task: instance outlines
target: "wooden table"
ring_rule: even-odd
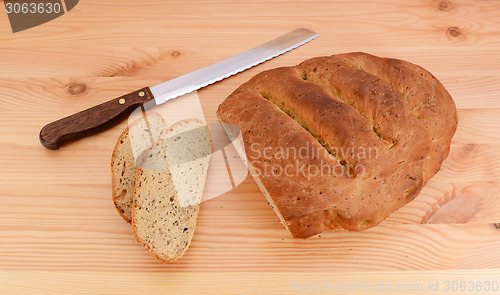
[[[12,33],[3,8],[0,17],[0,294],[293,294],[295,290],[313,287],[362,294],[384,294],[388,284],[396,291],[390,294],[445,294],[446,281],[500,281],[500,131],[500,1],[375,1],[225,1],[140,1],[82,0],[72,11],[50,22],[22,32]],[[44,124],[144,86],[153,85],[229,57],[299,27],[307,27],[322,35],[309,44],[242,73],[198,91],[207,121],[216,122],[215,111],[219,103],[238,86],[260,71],[274,67],[293,65],[309,57],[362,50],[377,55],[401,58],[421,65],[438,77],[451,93],[458,107],[459,125],[449,155],[441,170],[427,185],[416,200],[392,215],[379,226],[363,232],[331,232],[305,240],[294,240],[289,236],[250,177],[232,191],[202,204],[197,230],[191,247],[182,259],[173,264],[161,264],[134,240],[130,227],[116,213],[110,195],[110,157],[115,142],[126,122],[98,135],[69,144],[57,151],[46,150],[38,142],[38,132]]]

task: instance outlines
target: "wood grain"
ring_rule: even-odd
[[[0,181],[0,289],[2,294],[113,294],[122,293],[159,294],[289,294],[291,280],[306,283],[327,281],[342,283],[360,280],[375,283],[428,283],[435,280],[500,280],[500,151],[500,49],[499,1],[445,0],[290,1],[284,0],[250,2],[218,0],[177,1],[82,1],[69,13],[49,23],[15,34],[11,33],[6,15],[0,12]],[[306,240],[293,240],[286,232],[250,177],[237,187],[221,196],[202,203],[198,226],[192,245],[184,257],[175,264],[160,264],[135,242],[129,226],[116,214],[111,198],[109,159],[116,140],[127,123],[123,122],[102,133],[70,143],[56,152],[43,149],[38,140],[38,132],[45,124],[140,88],[154,85],[247,50],[297,27],[308,27],[321,35],[309,44],[249,70],[197,91],[207,122],[216,122],[215,111],[219,103],[241,84],[259,72],[273,67],[294,65],[310,57],[354,51],[365,51],[376,55],[401,58],[423,66],[439,78],[452,95],[458,108],[459,124],[449,155],[439,173],[431,180],[414,201],[394,213],[379,226],[364,232],[331,232]],[[375,290],[361,289],[355,294],[382,294]],[[449,294],[441,290],[421,294]]]
[[[389,294],[451,294],[443,290],[446,282],[493,281],[498,278],[498,271],[492,270],[478,270],[472,273],[466,270],[456,270],[452,271],[431,271],[424,273],[416,271],[405,271],[405,277],[401,277],[401,272],[315,272],[311,273],[303,272],[286,272],[276,273],[263,271],[259,272],[212,272],[208,274],[204,272],[194,272],[187,276],[182,273],[168,273],[169,281],[161,272],[153,272],[135,271],[114,273],[104,272],[87,272],[83,271],[73,272],[62,271],[54,272],[32,271],[22,271],[0,272],[0,283],[9,294],[28,292],[39,294],[68,294],[75,293],[75,288],[83,293],[108,294],[127,293],[138,288],[138,282],[141,282],[142,294],[190,294],[293,294],[299,291],[291,291],[298,288],[300,283],[304,289],[306,284],[320,284],[325,283],[334,290],[344,288],[344,293],[362,294],[381,294],[381,277],[385,278],[382,282],[394,288]],[[429,291],[429,285],[434,287],[437,282],[439,287],[438,291]],[[315,294],[322,291],[309,292],[304,291],[299,294]],[[118,285],[112,282],[120,282]]]

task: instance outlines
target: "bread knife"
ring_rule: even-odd
[[[319,36],[316,32],[303,28],[299,28],[259,46],[227,59],[157,85],[140,89],[80,112],[48,124],[41,129],[39,136],[42,145],[49,149],[58,149],[63,143],[99,132],[117,123],[136,108],[149,101],[154,100],[157,105],[206,86],[238,73],[287,52],[304,44]]]

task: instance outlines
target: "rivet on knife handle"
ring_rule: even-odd
[[[70,116],[61,119],[51,123],[43,127],[40,132],[40,140],[43,146],[49,149],[57,149],[65,142],[84,137],[99,132],[104,129],[111,127],[114,123],[118,123],[124,116],[129,114],[140,105],[154,98],[148,87],[146,87],[93,107]]]

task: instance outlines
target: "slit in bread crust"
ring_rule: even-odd
[[[278,109],[289,117],[297,124],[305,130],[328,152],[332,158],[345,168],[349,177],[356,178],[354,166],[349,164],[346,159],[342,159],[328,144],[317,135],[312,132],[306,125],[298,121],[289,109],[286,108],[277,104],[267,95],[260,93],[262,97],[270,102]]]
[[[342,102],[351,107],[357,112],[364,118],[365,118],[368,123],[372,128],[373,132],[379,137],[379,139],[389,144],[388,149],[392,148],[397,142],[394,141],[386,138],[382,135],[381,131],[374,125],[364,113],[359,110],[352,104],[347,101],[343,98],[342,94],[337,91],[335,91],[330,87],[323,87],[325,88],[335,97],[336,97]],[[319,86],[325,86],[318,83],[312,80],[308,79],[307,73],[304,72],[297,69],[295,69],[300,78],[308,82],[313,83]]]
[[[416,108],[409,100],[405,92],[399,89],[396,85],[396,84],[391,81],[380,75],[376,75],[376,74],[365,69],[361,64],[353,62],[349,60],[345,59],[344,62],[349,66],[353,68],[357,69],[384,81],[389,84],[400,93],[403,94],[401,95],[405,98],[404,100],[408,105],[417,119],[418,118],[420,117],[416,114]]]

